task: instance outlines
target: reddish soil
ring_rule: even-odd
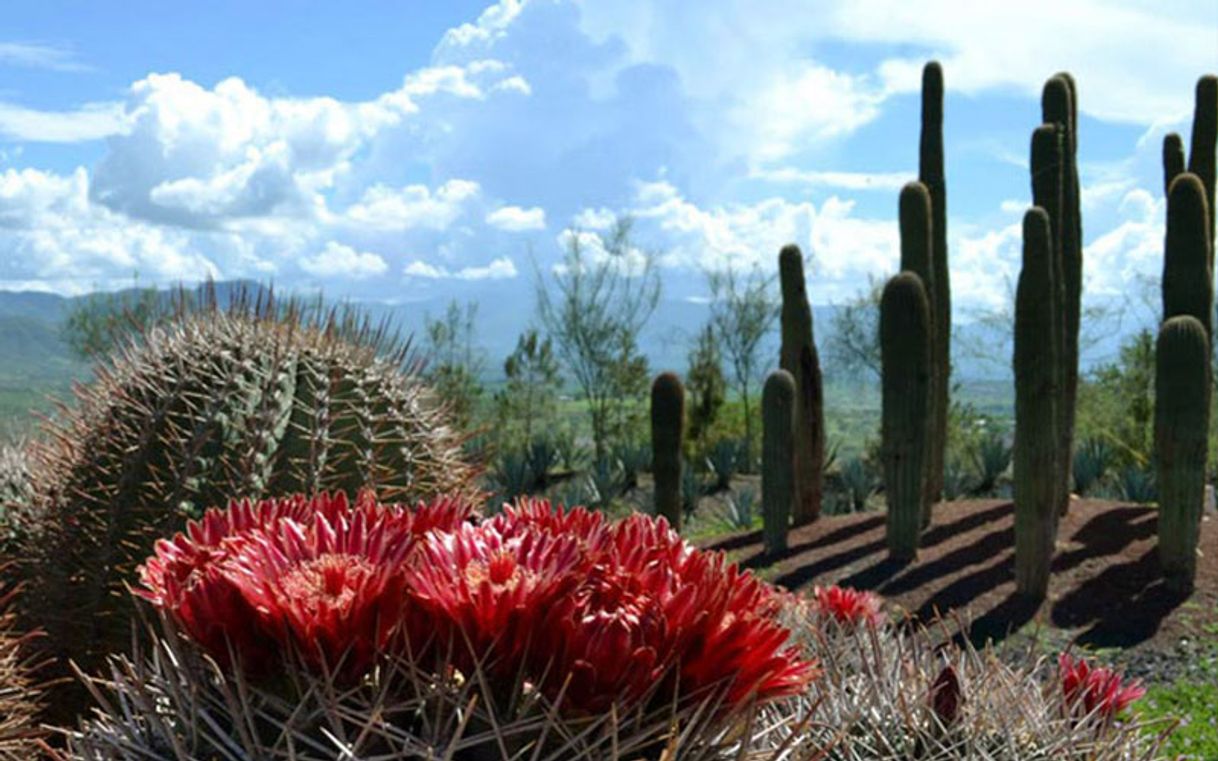
[[[916,561],[902,566],[886,560],[885,514],[874,512],[826,517],[790,532],[788,552],[774,558],[763,555],[760,531],[717,537],[705,546],[730,552],[732,558],[791,590],[831,584],[874,590],[921,620],[955,609],[966,613],[973,641],[1001,640],[1027,625],[1054,640],[1066,640],[1092,647],[1133,647],[1168,648],[1186,638],[1218,636],[1218,516],[1207,514],[1203,520],[1196,588],[1188,598],[1170,593],[1164,586],[1156,549],[1156,509],[1094,500],[1074,500],[1061,524],[1048,599],[1037,607],[1015,596],[1013,568],[1013,507],[1008,500],[976,500],[939,504]]]

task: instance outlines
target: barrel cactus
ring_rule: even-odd
[[[1191,588],[1195,577],[1197,548],[1204,497],[1211,372],[1209,358],[1209,337],[1202,324],[1190,315],[1179,315],[1166,320],[1160,328],[1156,349],[1155,447],[1159,494],[1159,554],[1169,585],[1185,591]]]
[[[899,200],[899,219],[901,262],[901,270],[914,273],[919,277],[930,307],[928,332],[931,348],[929,371],[930,395],[925,424],[927,441],[925,491],[922,503],[921,523],[923,527],[929,525],[933,506],[939,495],[934,474],[943,470],[946,451],[939,446],[940,441],[936,427],[939,423],[937,411],[939,380],[938,375],[943,369],[938,365],[935,351],[938,326],[934,309],[935,299],[935,272],[933,258],[932,205],[930,194],[925,185],[919,182],[910,182],[903,187]]]
[[[470,489],[474,473],[462,460],[462,437],[446,425],[444,412],[417,378],[417,366],[404,343],[386,340],[384,332],[337,316],[306,318],[300,305],[242,297],[222,306],[212,293],[197,308],[123,346],[96,370],[95,381],[76,390],[75,405],[65,407],[30,452],[35,488],[27,504],[20,506],[22,571],[31,587],[21,598],[24,621],[46,630],[45,646],[64,670],[69,658],[88,672],[97,668],[104,655],[130,642],[130,602],[124,588],[158,537],[170,535],[192,517],[235,496],[257,498],[265,494],[372,491],[384,501],[403,501]],[[70,718],[76,707],[70,695],[53,699],[55,718]]]
[[[1204,186],[1199,178],[1189,171],[1180,175],[1172,182],[1168,198],[1164,266],[1162,281],[1163,318],[1167,319],[1179,315],[1191,315],[1199,321],[1208,335],[1212,335],[1213,293],[1210,244],[1206,231],[1207,215]]]
[[[887,539],[890,557],[896,560],[911,560],[916,556],[927,495],[930,430],[928,415],[933,389],[931,366],[933,346],[930,302],[921,278],[913,272],[902,272],[888,281],[883,291],[880,309],[880,335],[882,370],[882,451],[888,507],[887,520]]]
[[[780,251],[779,264],[782,295],[780,366],[793,376],[796,386],[794,443],[796,499],[793,508],[793,520],[797,526],[815,520],[820,515],[824,488],[825,433],[823,383],[818,354],[814,338],[812,313],[807,294],[802,252],[796,245],[787,245]]]
[[[680,530],[682,514],[682,451],[685,399],[685,392],[681,380],[673,373],[663,373],[654,380],[651,391],[651,418],[653,469],[655,488],[655,514],[665,518],[675,530]]]
[[[932,398],[933,432],[931,469],[928,474],[928,491],[933,501],[939,498],[943,490],[946,455],[951,368],[951,315],[950,270],[948,260],[945,167],[943,134],[944,82],[942,67],[936,60],[924,65],[922,81],[921,122],[919,152],[919,180],[929,191],[932,214],[931,224],[933,284],[926,282],[935,328],[932,356],[934,371]]]
[[[1016,424],[1013,459],[1015,517],[1015,559],[1017,592],[1028,597],[1041,600],[1047,592],[1059,510],[1057,408],[1061,375],[1058,365],[1058,307],[1053,272],[1049,215],[1037,206],[1026,213],[1023,222],[1023,263],[1017,286],[1015,308],[1014,360]]]
[[[796,390],[794,377],[785,370],[777,370],[768,376],[763,390],[762,403],[763,431],[762,480],[763,538],[766,552],[771,554],[784,551],[787,547],[787,538],[792,506],[795,500],[795,487],[793,442]]]

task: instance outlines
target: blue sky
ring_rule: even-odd
[[[1018,270],[1018,220],[1029,199],[1026,157],[1044,78],[1067,69],[1079,80],[1087,290],[1092,297],[1121,295],[1139,275],[1155,275],[1161,266],[1163,207],[1159,153],[1163,133],[1189,130],[1195,79],[1218,68],[1218,2],[1069,2],[977,3],[883,0],[803,3],[750,0],[644,2],[625,0],[462,2],[212,2],[194,13],[164,2],[14,2],[0,30],[0,287],[73,293],[131,283],[250,277],[362,298],[397,301],[480,290],[513,298],[532,291],[533,260],[545,267],[559,257],[565,237],[579,233],[591,246],[615,213],[635,216],[638,244],[659,254],[670,298],[704,296],[704,269],[757,264],[772,270],[778,247],[793,240],[812,256],[810,292],[817,303],[838,301],[897,268],[896,205],[899,188],[916,170],[919,69],[925,60],[938,57],[945,69],[950,252],[958,316],[1003,305]]]

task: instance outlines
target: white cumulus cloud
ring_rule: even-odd
[[[350,246],[331,240],[326,245],[325,249],[310,257],[300,259],[300,267],[307,272],[318,277],[360,279],[383,274],[388,271],[389,265],[379,254],[357,251]]]
[[[517,206],[503,206],[486,215],[486,223],[496,228],[510,232],[518,232],[544,229],[546,225],[544,208],[538,207],[532,207],[527,209]]]

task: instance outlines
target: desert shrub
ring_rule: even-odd
[[[970,493],[973,487],[973,478],[968,469],[964,465],[961,459],[954,457],[949,457],[945,463],[944,476],[944,487],[943,498],[948,501],[953,501],[965,496]]]
[[[512,450],[502,451],[496,458],[488,475],[495,494],[498,499],[509,501],[531,494],[537,482],[537,478],[533,460],[528,453]]]
[[[1009,468],[1011,461],[1013,449],[1011,445],[1001,433],[989,432],[977,441],[973,454],[973,459],[976,470],[976,478],[972,491],[978,495],[988,496],[995,493],[999,481]]]
[[[838,478],[843,488],[851,512],[858,512],[866,509],[866,504],[871,495],[878,489],[879,479],[874,469],[867,461],[860,457],[855,457],[843,462],[838,469]]]
[[[722,555],[695,551],[659,520],[637,515],[615,524],[587,510],[553,511],[546,502],[525,502],[477,525],[459,500],[441,500],[409,509],[324,497],[235,504],[213,512],[159,547],[142,569],[140,593],[163,617],[153,649],[112,659],[106,677],[90,683],[110,701],[68,738],[74,758],[320,758],[585,759],[728,759],[798,740],[793,727],[768,705],[802,691],[815,674],[776,619],[784,599],[769,586],[728,564]]]
[[[553,440],[547,436],[536,436],[530,442],[527,454],[527,458],[535,479],[534,489],[543,489],[547,486],[549,473],[559,462],[560,457],[558,448]]]
[[[588,473],[588,482],[591,487],[592,493],[591,504],[601,509],[608,508],[626,489],[626,479],[620,460],[610,457],[603,457],[594,462]]]
[[[684,515],[687,520],[697,512],[702,498],[706,490],[702,477],[690,463],[686,462],[682,470],[681,492],[682,496],[682,508]]]
[[[732,480],[744,464],[747,456],[743,440],[725,438],[717,441],[708,449],[706,457],[707,468],[714,478],[713,491],[722,491],[730,489]]]
[[[1128,464],[1119,471],[1116,483],[1117,495],[1120,499],[1137,504],[1144,504],[1156,502],[1158,497],[1155,475],[1152,469]]]
[[[640,474],[651,471],[652,461],[652,451],[649,445],[637,443],[626,443],[614,447],[612,457],[618,461],[622,476],[623,482],[622,491],[637,488]]]

